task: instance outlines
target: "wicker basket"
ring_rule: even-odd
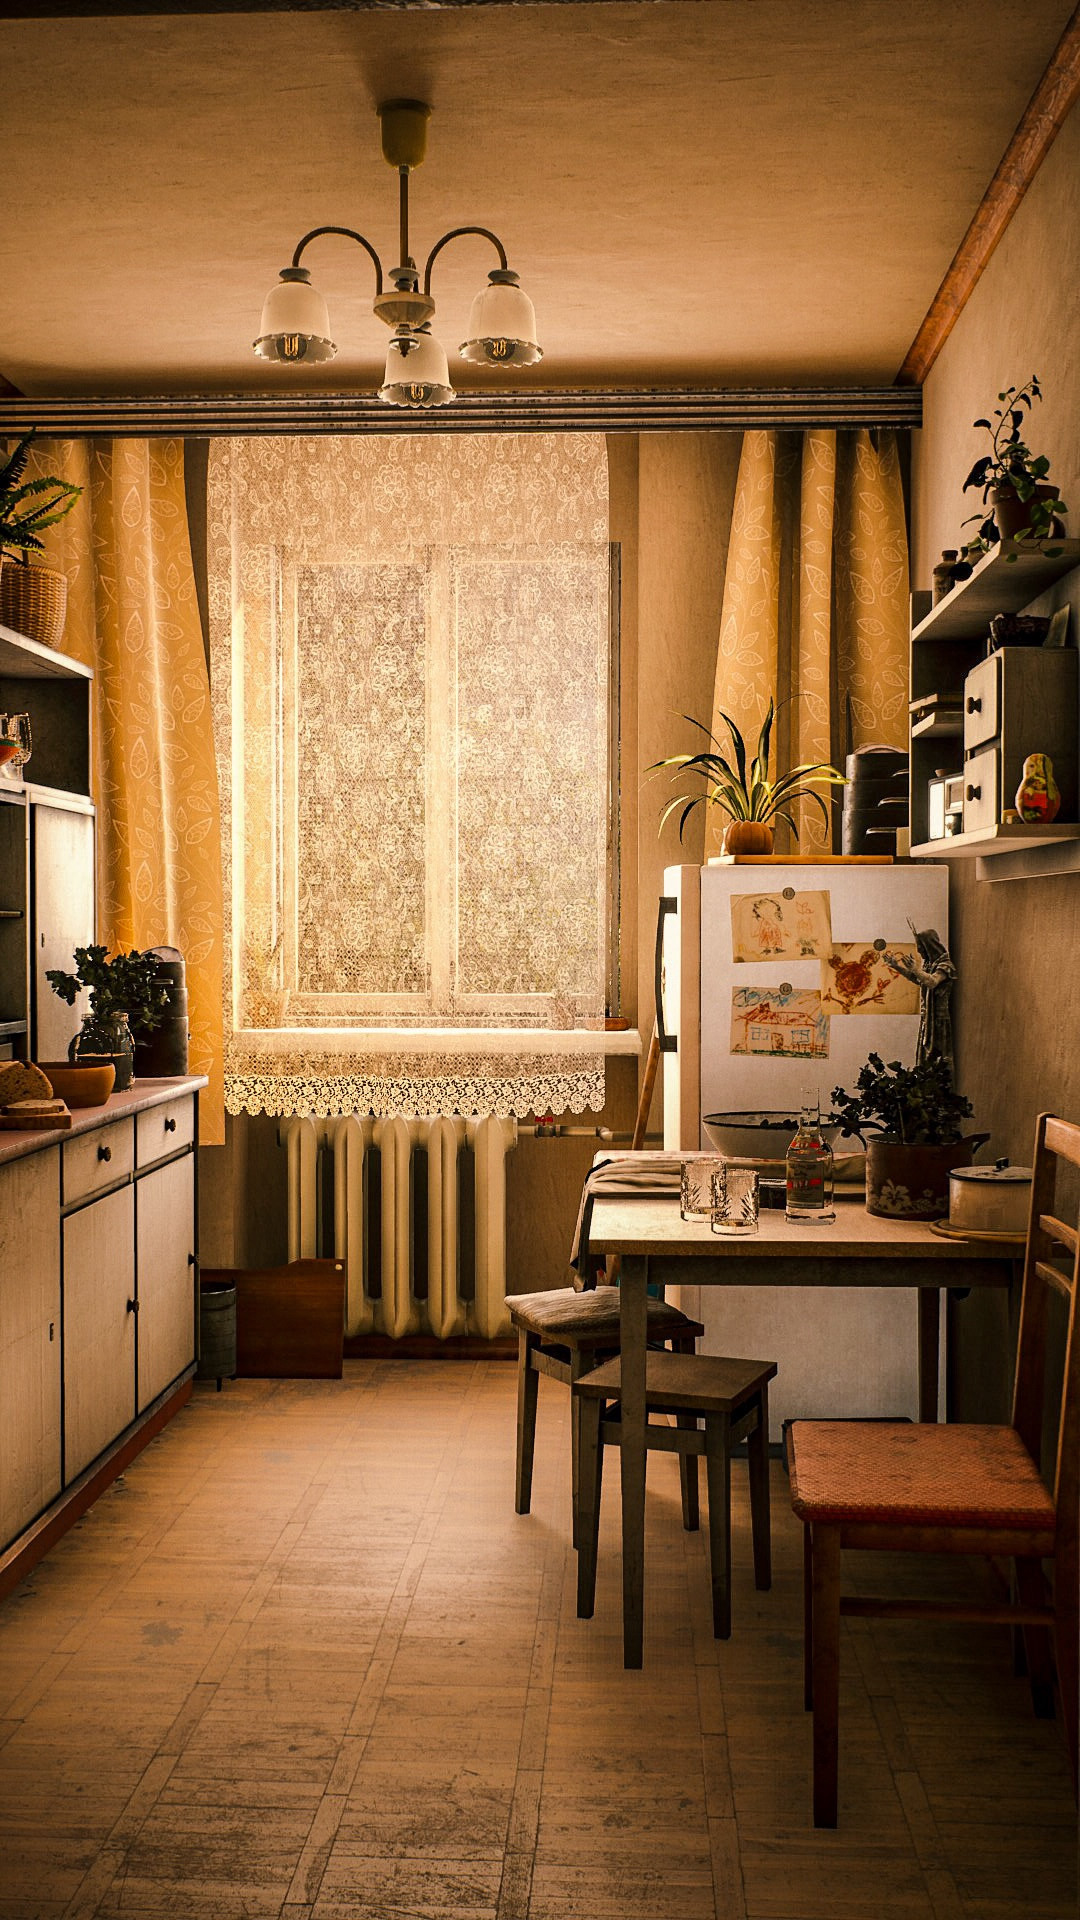
[[[63,634],[67,606],[68,582],[63,574],[51,568],[36,565],[24,566],[5,558],[0,566],[0,623],[49,647],[57,647]]]

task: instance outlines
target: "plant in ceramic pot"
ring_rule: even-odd
[[[67,580],[62,573],[31,561],[44,552],[43,532],[66,517],[83,490],[52,475],[25,481],[33,434],[21,440],[0,468],[0,622],[47,645],[56,645],[62,635],[67,599]]]
[[[1069,510],[1047,478],[1050,464],[1046,455],[1035,455],[1021,435],[1033,402],[1043,397],[1036,375],[1021,389],[1011,387],[998,394],[999,406],[993,410],[993,418],[982,417],[973,423],[990,435],[991,451],[975,462],[964,483],[964,490],[981,490],[984,510],[990,504],[994,511],[988,516],[974,514],[964,525],[978,523],[978,539],[984,550],[1000,541],[1042,542],[1065,535],[1061,519]],[[1009,551],[1004,558],[1014,562],[1018,554]]]
[[[69,1005],[74,1005],[77,996],[85,987],[90,993],[90,1011],[69,1050],[70,1057],[81,1064],[111,1059],[116,1070],[115,1088],[118,1092],[130,1087],[133,1075],[135,1033],[148,1033],[160,1025],[170,1004],[170,989],[159,973],[159,957],[155,952],[122,951],[110,958],[106,946],[93,946],[74,949],[75,973],[52,968],[45,975],[53,991]]]
[[[681,842],[687,821],[698,806],[714,807],[729,820],[723,838],[723,853],[771,854],[776,821],[786,822],[798,839],[798,828],[790,810],[796,800],[809,798],[820,808],[825,825],[829,826],[829,812],[815,785],[845,785],[845,776],[827,763],[805,763],[774,779],[770,778],[770,750],[775,711],[774,701],[770,699],[753,758],[748,762],[747,744],[736,722],[725,713],[719,714],[731,737],[727,751],[707,726],[688,715],[681,716],[706,736],[709,747],[693,754],[678,754],[653,763],[647,771],[652,774],[667,770],[675,777],[689,776],[702,781],[701,792],[681,792],[665,804],[660,817],[660,830],[672,814],[680,808],[679,835]]]
[[[942,1056],[932,1056],[908,1069],[896,1060],[886,1065],[879,1054],[872,1052],[858,1076],[855,1092],[836,1087],[833,1094],[834,1118],[840,1121],[842,1135],[859,1138],[867,1148],[866,1183],[868,1212],[885,1217],[943,1218],[949,1211],[948,1174],[953,1167],[970,1165],[975,1151],[990,1137],[985,1133],[963,1137],[961,1124],[973,1114],[970,1102],[954,1090],[949,1063]]]

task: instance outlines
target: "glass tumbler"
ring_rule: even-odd
[[[757,1233],[759,1223],[759,1170],[755,1167],[727,1160],[721,1162],[711,1181],[711,1228],[714,1233],[726,1236],[740,1236]]]
[[[722,1163],[719,1157],[715,1156],[698,1156],[682,1161],[680,1180],[680,1213],[683,1220],[704,1222],[712,1214],[712,1181]]]

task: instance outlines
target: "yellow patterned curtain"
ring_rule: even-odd
[[[804,434],[757,430],[744,434],[724,587],[714,695],[712,730],[726,742],[721,713],[729,713],[753,745],[771,694],[779,708],[774,744],[773,771],[804,762],[838,760],[846,750],[871,743],[907,748],[908,561],[902,482],[894,432],[816,430]],[[797,815],[801,852],[828,852],[832,840],[812,802],[802,802]],[[710,808],[706,831],[706,856],[718,853],[725,822]]]
[[[47,559],[69,578],[69,604],[62,649],[95,670],[93,794],[97,808],[98,939],[112,947],[175,945],[185,956],[189,1001],[191,1070],[210,1079],[200,1105],[200,1133],[205,1145],[223,1141],[221,873],[217,783],[207,667],[191,562],[184,485],[183,444],[178,440],[38,441],[30,473],[54,473],[84,489],[72,513],[50,533]]]

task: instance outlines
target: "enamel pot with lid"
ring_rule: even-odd
[[[955,1168],[949,1172],[949,1225],[970,1232],[1007,1233],[1026,1234],[1031,1192],[1032,1169],[1011,1166],[1004,1160],[993,1166]]]

